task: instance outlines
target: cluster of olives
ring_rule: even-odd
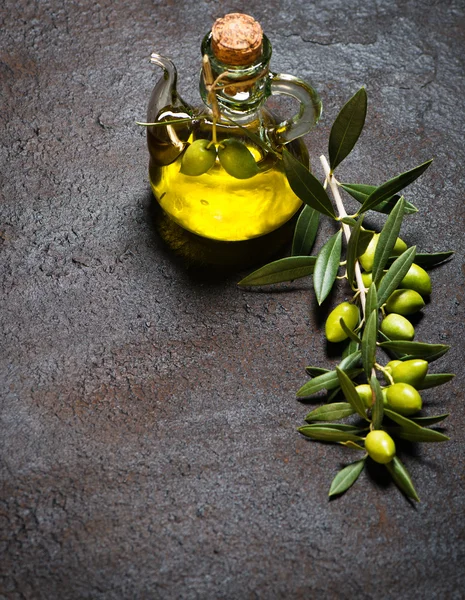
[[[252,154],[245,144],[238,140],[233,138],[228,138],[217,144],[211,141],[204,139],[198,139],[188,146],[183,155],[181,163],[181,173],[190,176],[198,176],[204,174],[212,168],[218,158],[221,165],[226,172],[233,177],[239,179],[249,179],[258,173],[258,166]]]
[[[422,398],[415,386],[420,386],[426,376],[428,368],[428,362],[421,359],[412,359],[404,362],[397,360],[390,361],[385,368],[386,377],[390,379],[390,385],[382,388],[384,406],[404,416],[410,416],[422,409]],[[388,432],[381,430],[373,430],[365,438],[365,448],[371,458],[378,463],[386,464],[392,460],[396,452],[395,444]],[[371,408],[373,401],[371,386],[367,384],[360,384],[355,389],[367,408]]]
[[[413,359],[405,361],[395,360],[390,361],[384,368],[389,386],[382,388],[383,398],[383,402],[385,406],[404,416],[410,416],[422,409],[422,400],[420,395],[416,388],[421,386],[424,380],[428,370],[428,362],[422,359]],[[370,386],[367,384],[356,385],[356,390],[367,408],[372,407],[372,394]]]
[[[413,263],[408,272],[402,280],[398,289],[391,294],[383,308],[383,319],[380,326],[381,332],[391,340],[413,340],[415,332],[412,324],[406,317],[422,309],[425,304],[423,297],[431,294],[431,281],[427,271]],[[421,387],[428,370],[428,361],[420,359],[405,360],[391,360],[383,369],[387,384],[382,390],[384,406],[407,418],[422,409],[422,398],[417,388]],[[340,321],[342,319],[349,330],[354,331],[360,320],[359,307],[349,302],[342,302],[328,316],[325,327],[326,338],[331,342],[342,342],[349,337],[347,331],[342,328]],[[395,444],[390,435],[384,430],[373,430],[366,436],[365,447],[370,457],[378,463],[386,464],[392,460],[396,452]],[[359,261],[364,270],[362,277],[364,286],[368,288],[372,282],[372,270],[375,252],[380,234],[375,234],[363,255],[359,256]],[[373,394],[369,384],[360,384],[355,388],[367,409],[373,406]],[[401,254],[408,248],[403,240],[397,238],[393,253],[396,257]]]
[[[412,359],[406,361],[392,360],[384,367],[384,371],[388,386],[382,388],[383,402],[384,406],[403,416],[411,416],[422,409],[422,397],[416,388],[421,386],[426,376],[428,369],[428,362],[422,359]],[[394,442],[387,432],[380,430],[369,432],[365,441],[365,447],[369,455],[377,462],[388,463],[395,456],[395,446]],[[360,384],[355,388],[367,409],[371,408],[373,403],[372,391],[369,384]]]
[[[422,309],[425,304],[424,297],[431,293],[431,281],[427,272],[420,265],[412,264],[399,286],[388,298],[384,307],[386,315],[381,322],[380,329],[382,333],[392,340],[413,340],[415,333],[413,325],[406,317],[415,313]],[[365,271],[362,275],[363,283],[368,288],[372,280],[371,274],[376,247],[379,239],[379,233],[374,235],[364,254],[359,257],[359,262]],[[406,243],[398,237],[393,250],[393,255],[397,256],[403,253],[407,248]]]

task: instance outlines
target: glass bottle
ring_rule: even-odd
[[[182,100],[176,91],[177,71],[171,60],[153,53],[150,62],[162,67],[164,74],[153,90],[148,107],[147,122],[157,124],[146,128],[150,157],[149,172],[151,187],[161,209],[157,217],[159,232],[171,247],[190,262],[196,264],[243,267],[266,260],[288,240],[301,202],[290,189],[284,170],[281,155],[284,146],[308,167],[308,153],[301,137],[310,131],[321,115],[321,102],[315,90],[303,81],[290,75],[270,73],[271,44],[252,17],[235,13],[218,20],[202,42],[203,66],[200,79],[200,92],[204,106],[192,107]],[[200,139],[207,140],[210,147],[219,154],[206,172],[195,176],[181,172],[183,157],[188,147]],[[221,149],[234,140],[247,148],[256,162],[256,174],[243,178],[241,172],[241,155],[236,162],[236,172],[232,176],[221,164]],[[264,106],[268,97],[279,94],[290,96],[299,102],[299,113],[288,120],[280,121]]]

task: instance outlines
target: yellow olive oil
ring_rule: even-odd
[[[211,139],[211,124],[203,123],[192,128],[187,139],[185,129],[177,136],[177,124],[168,132],[170,139],[161,140],[161,130],[148,131],[148,144],[151,157],[149,171],[150,182],[154,194],[165,215],[178,227],[171,227],[171,234],[166,231],[168,223],[165,218],[161,233],[167,242],[173,247],[173,231],[177,232],[174,238],[185,237],[184,241],[176,244],[189,254],[189,259],[194,262],[226,264],[251,264],[267,258],[265,254],[271,255],[271,250],[277,251],[276,238],[288,239],[292,229],[284,227],[298,211],[302,204],[290,187],[284,172],[283,162],[276,154],[266,151],[252,141],[238,127],[217,126],[218,144],[227,139],[236,138],[246,145],[257,163],[258,173],[250,178],[242,179],[234,177],[225,171],[218,158],[207,172],[197,176],[185,175],[180,171],[183,154],[188,145],[198,139]],[[304,164],[308,165],[308,153],[302,141],[295,141],[287,146]],[[271,239],[246,243],[282,230],[273,236],[274,249],[269,248]],[[202,248],[202,257],[194,256],[198,251],[197,245]],[[209,244],[212,249],[211,253],[205,252]]]

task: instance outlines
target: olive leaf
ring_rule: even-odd
[[[331,290],[337,275],[341,258],[342,244],[342,231],[340,230],[330,238],[321,249],[316,259],[314,272],[313,283],[316,296],[319,306],[325,300]]]
[[[451,373],[438,373],[436,374],[427,374],[421,384],[417,385],[417,390],[423,390],[439,386],[444,384],[448,382],[456,376]]]
[[[440,358],[447,353],[451,346],[436,345],[440,347],[439,348],[436,353],[432,351],[427,357],[423,358],[431,363]],[[420,357],[415,354],[412,355],[407,354],[400,356],[400,360],[405,361],[412,359],[418,358],[422,358],[420,355]]]
[[[359,349],[360,344],[354,341],[355,340],[350,340],[346,347],[345,347],[343,351],[342,356],[343,359],[358,351]]]
[[[365,253],[366,250],[375,232],[375,231],[362,228],[359,235],[358,246],[357,251],[357,255],[360,256]]]
[[[351,487],[355,482],[364,468],[365,458],[348,465],[338,472],[331,484],[329,492],[329,497],[336,495],[341,494]]]
[[[444,414],[432,416],[416,417],[412,417],[412,421],[423,427],[423,426],[427,426],[435,424],[441,422],[449,416],[449,413],[444,413]]]
[[[441,344],[432,344],[420,342],[405,341],[384,341],[379,344],[382,348],[393,351],[402,355],[401,360],[408,360],[411,358],[421,358],[430,362],[436,360],[445,354],[450,348],[450,346]]]
[[[378,311],[375,309],[369,314],[362,338],[361,350],[363,367],[367,378],[370,378],[372,369],[375,363],[376,349],[376,343],[378,328]]]
[[[304,420],[309,421],[322,421],[326,420],[331,421],[340,419],[352,415],[355,411],[349,402],[339,402],[321,406],[308,413]]]
[[[365,88],[361,88],[341,109],[331,129],[328,148],[330,167],[332,171],[349,155],[356,143],[363,129],[365,121],[367,109],[367,96]]]
[[[339,323],[341,327],[348,337],[349,338],[353,341],[358,344],[362,342],[358,335],[353,332],[346,324],[342,317],[339,319]]]
[[[297,392],[297,397],[302,398],[308,397],[324,389],[330,391],[339,388],[339,382],[336,371],[329,371],[329,372],[316,377],[302,386]],[[362,373],[362,368],[346,368],[346,372],[351,379]]]
[[[305,256],[310,254],[312,248],[317,234],[320,218],[320,213],[314,209],[307,205],[305,205],[299,217],[295,227],[291,253],[294,256]]]
[[[293,256],[274,261],[260,268],[247,276],[238,283],[239,286],[251,286],[266,285],[290,281],[304,277],[313,274],[316,257],[310,256]]]
[[[395,456],[392,461],[386,464],[386,467],[391,475],[395,483],[402,492],[408,497],[419,502],[420,500],[414,487],[409,474],[407,470],[398,457]]]
[[[307,397],[323,389],[331,390],[335,388],[339,387],[339,380],[336,371],[329,371],[329,372],[321,374],[305,384],[298,390],[297,397]],[[349,377],[354,377],[361,373],[361,369],[357,369],[361,356],[361,352],[358,351],[343,359],[339,365],[340,369],[348,372]]]
[[[418,265],[426,269],[431,268],[443,262],[451,257],[455,252],[453,251],[443,251],[445,252],[429,253],[419,253],[416,255],[415,262]]]
[[[378,307],[381,307],[387,300],[391,294],[398,286],[407,273],[414,261],[416,252],[416,246],[414,246],[409,248],[398,257],[384,275],[379,285],[378,292]]]
[[[370,379],[370,386],[375,396],[375,400],[372,409],[372,421],[374,429],[380,429],[383,420],[384,412],[384,407],[383,396],[380,384],[378,380],[375,375],[372,375]]]
[[[446,252],[430,253],[417,253],[415,259],[415,264],[422,267],[426,270],[431,269],[447,260],[452,257],[455,252],[453,251],[444,251]],[[389,257],[388,265],[392,264],[397,257],[393,255]]]
[[[305,370],[309,376],[314,377],[330,372],[330,371],[331,370],[318,367],[310,366],[306,366]]]
[[[412,421],[406,417],[386,407],[384,411],[385,416],[386,416],[406,430],[411,430],[416,431],[422,428],[418,425],[417,425]]]
[[[384,269],[392,252],[399,234],[403,218],[404,199],[401,197],[389,216],[380,234],[374,256],[372,272],[372,280],[377,286],[384,274]]]
[[[308,423],[307,427],[319,428],[323,428],[333,430],[335,429],[339,431],[344,431],[358,434],[366,430],[366,428],[362,429],[356,426],[343,423],[325,422],[318,422],[314,423]]]
[[[341,391],[339,386],[338,386],[334,388],[327,394],[327,403],[332,403],[335,398],[340,394],[340,390]],[[357,375],[352,375],[352,374],[350,375],[354,377]],[[350,373],[352,372],[350,371],[349,371]]]
[[[424,163],[387,181],[377,188],[369,195],[360,208],[360,212],[365,212],[368,210],[372,209],[382,202],[388,199],[392,196],[406,187],[414,181],[430,166],[432,159]]]
[[[347,247],[346,257],[347,265],[346,263],[347,276],[349,284],[352,288],[354,282],[355,274],[355,270],[356,262],[359,255],[364,253],[359,253],[359,242],[361,230],[363,219],[363,214],[362,217],[357,220],[351,232]]]
[[[397,352],[392,349],[387,348],[383,348],[386,352],[392,359],[403,360],[406,355],[401,352]],[[389,337],[384,334],[380,329],[378,333],[380,339],[384,340],[384,341],[388,342],[392,341]]]
[[[283,149],[283,159],[286,176],[293,191],[303,202],[318,211],[334,219],[336,216],[330,200],[325,190],[320,182],[311,174],[309,170],[298,161],[288,150]]]
[[[435,430],[427,429],[407,418],[389,409],[384,410],[385,415],[401,427],[392,427],[386,428],[394,435],[399,438],[414,442],[441,442],[449,440],[449,437]]]
[[[315,440],[332,442],[361,441],[363,438],[349,431],[342,431],[336,428],[306,425],[298,428],[299,433],[305,436]]]
[[[413,431],[405,429],[401,427],[394,427],[386,428],[393,436],[412,442],[429,442],[429,443],[450,441],[449,437],[435,430],[429,429],[419,426],[418,430]]]
[[[363,401],[356,390],[354,385],[349,376],[343,371],[336,367],[336,370],[340,385],[345,397],[349,403],[359,416],[366,420],[367,420],[366,409]]]
[[[355,199],[362,204],[363,204],[368,197],[377,187],[372,185],[358,184],[340,183],[339,185]],[[388,214],[391,212],[400,196],[398,195],[394,195],[389,198],[381,202],[371,209],[381,213]],[[412,214],[418,212],[418,210],[414,205],[407,201],[406,200],[404,208],[404,214]]]
[[[348,225],[352,227],[356,224],[357,220],[354,218],[347,216],[346,216],[339,219],[341,223],[347,224]]]
[[[363,184],[339,183],[340,187],[341,187],[355,199],[361,203],[363,203],[367,198],[378,186],[373,185]]]
[[[372,312],[378,308],[378,300],[376,284],[372,283],[369,288],[366,296],[365,311],[365,315],[371,315]]]

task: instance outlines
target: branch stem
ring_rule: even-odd
[[[340,195],[336,179],[331,171],[329,164],[325,156],[321,154],[320,161],[323,167],[327,181],[331,190],[340,218],[348,217]],[[355,273],[358,289],[360,293],[360,298],[363,314],[365,317],[366,296],[365,287],[362,279],[360,265],[357,259],[355,266]],[[351,233],[349,225],[342,223],[343,231],[347,242],[349,241]]]

